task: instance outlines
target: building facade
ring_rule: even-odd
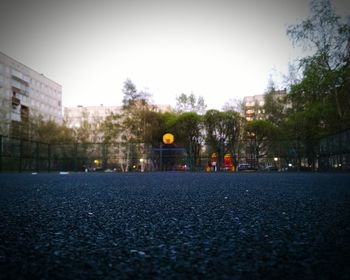
[[[82,121],[86,120],[91,124],[103,121],[107,118],[106,117],[112,114],[120,114],[122,107],[120,106],[105,106],[102,104],[99,106],[85,106],[79,105],[76,107],[64,107],[64,117],[67,122],[67,125],[72,128],[76,128],[80,127]]]
[[[67,126],[73,129],[78,130],[81,128],[88,126],[89,134],[85,140],[92,143],[95,142],[102,142],[104,138],[104,135],[100,128],[101,124],[105,121],[106,117],[107,117],[113,114],[116,115],[121,112],[121,106],[105,106],[102,104],[99,106],[85,106],[79,105],[75,107],[64,107],[64,119]]]
[[[92,142],[102,142],[104,138],[103,132],[99,130],[100,126],[107,117],[111,115],[122,115],[122,106],[106,106],[102,104],[99,106],[85,106],[79,105],[75,107],[64,107],[64,118],[68,127],[75,129],[79,129],[86,121],[88,123],[90,128],[94,133],[91,133],[89,141]],[[167,112],[171,111],[171,105],[152,105],[152,109],[157,112]]]
[[[96,122],[105,120],[106,117],[112,114],[122,114],[122,106],[106,106],[102,104],[99,106],[85,106],[79,105],[75,107],[64,107],[64,118],[66,119],[68,126],[72,128],[75,127],[79,127],[82,120],[86,119],[90,122]],[[157,112],[170,112],[172,109],[170,105],[153,105],[153,109]]]
[[[244,116],[246,120],[250,121],[258,119],[263,119],[265,113],[264,109],[265,101],[265,94],[261,94],[263,95],[246,96],[243,100]],[[278,90],[274,91],[274,98],[278,99],[283,97],[286,96],[287,92],[285,89],[283,90]]]
[[[259,119],[262,114],[264,113],[263,108],[265,103],[264,98],[265,100],[265,95],[256,95],[252,96],[248,96],[244,97],[243,101],[244,113],[245,118],[249,121],[257,119]]]
[[[270,159],[266,158],[262,156],[266,157],[268,149],[262,140],[258,141],[256,136],[254,132],[247,131],[245,138],[245,143],[246,144],[242,145],[240,157],[241,161],[254,165],[256,167],[271,166]],[[256,120],[265,120],[269,117],[265,111],[266,97],[266,93],[261,95],[247,96],[243,98],[243,115],[248,122]],[[276,101],[281,100],[286,97],[287,93],[286,89],[282,90],[274,90],[270,96]],[[284,104],[285,109],[290,105]],[[277,162],[274,162],[275,167]]]
[[[0,135],[9,136],[18,136],[20,128],[32,118],[41,116],[45,120],[52,120],[58,123],[62,123],[62,86],[25,65],[0,52]]]

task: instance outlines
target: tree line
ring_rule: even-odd
[[[241,141],[255,143],[251,150],[258,165],[260,159],[279,154],[295,157],[297,166],[301,166],[304,158],[309,166],[315,167],[319,154],[319,142],[323,137],[350,129],[350,25],[337,16],[329,0],[311,0],[309,16],[299,24],[288,26],[287,34],[295,46],[302,46],[312,54],[301,59],[291,67],[287,78],[288,94],[280,98],[273,82],[267,90],[264,104],[257,119],[248,122],[244,116],[244,108],[227,106],[222,110],[207,109],[204,99],[193,94],[182,94],[177,97],[175,109],[167,112],[160,112],[150,101],[150,95],[146,92],[137,90],[136,86],[129,78],[124,83],[121,113],[109,115],[106,119],[92,122],[83,117],[79,127],[71,128],[67,126],[67,120],[60,124],[38,118],[30,120],[26,129],[26,136],[33,140],[49,143],[86,143],[96,140],[98,135],[102,135],[101,143],[118,145],[119,152],[132,154],[127,143],[142,143],[141,147],[157,147],[162,140],[162,135],[168,132],[175,134],[177,146],[184,147],[195,165],[199,159],[205,145],[207,155],[213,152],[237,154]],[[276,143],[280,143],[277,148]]]
[[[302,158],[306,158],[309,166],[314,168],[319,156],[319,144],[321,139],[329,135],[335,134],[350,129],[350,16],[345,24],[341,18],[337,16],[329,0],[313,0],[310,6],[310,13],[307,19],[298,24],[288,27],[287,33],[295,45],[301,46],[313,54],[300,59],[292,68],[289,75],[289,92],[283,99],[274,98],[275,91],[272,85],[265,97],[265,121],[256,121],[248,124],[248,129],[256,132],[257,137],[288,141],[293,140],[292,146],[299,165]]]

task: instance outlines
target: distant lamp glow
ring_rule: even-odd
[[[292,167],[292,163],[289,163],[288,166],[291,167]]]
[[[228,153],[224,155],[224,161],[227,162],[231,160],[231,155]]]
[[[277,162],[278,161],[278,157],[274,157],[274,161]]]
[[[167,133],[163,135],[163,143],[166,144],[172,144],[174,141],[174,135],[170,133]]]
[[[139,158],[141,159],[139,160],[140,162],[141,167],[140,165],[141,168],[141,172],[144,172],[144,159],[143,158]]]

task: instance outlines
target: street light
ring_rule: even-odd
[[[141,172],[144,172],[144,159],[142,158],[141,157],[139,161],[140,161],[141,168]]]
[[[274,157],[274,160],[276,169],[279,169],[279,166],[278,168],[277,163],[279,159],[278,157]]]

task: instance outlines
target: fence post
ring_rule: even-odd
[[[0,172],[2,172],[2,166],[3,150],[3,138],[1,134],[0,137]]]
[[[106,145],[107,145],[106,143],[102,143],[103,147],[102,145],[102,151],[103,155],[102,156],[102,160],[103,164],[102,164],[104,171],[107,167],[107,149]]]
[[[189,169],[190,171],[194,171],[193,168],[193,159],[192,148],[192,144],[190,140],[189,147]]]
[[[75,143],[74,152],[74,164],[73,168],[76,173],[77,170],[77,165],[78,149],[78,143]]]
[[[163,166],[162,167],[163,163],[162,165],[163,158],[162,153],[163,148],[163,144],[161,142],[160,145],[160,158],[159,167],[160,171],[164,171],[162,170]]]
[[[51,170],[51,144],[48,144],[48,149],[47,153],[48,161],[48,172],[52,171]]]
[[[39,170],[39,144],[40,146],[39,142],[36,142],[36,159],[35,157],[36,165],[36,172],[40,171]]]
[[[23,149],[23,139],[20,139],[20,144],[19,159],[19,172],[23,171],[22,170],[22,165]]]

